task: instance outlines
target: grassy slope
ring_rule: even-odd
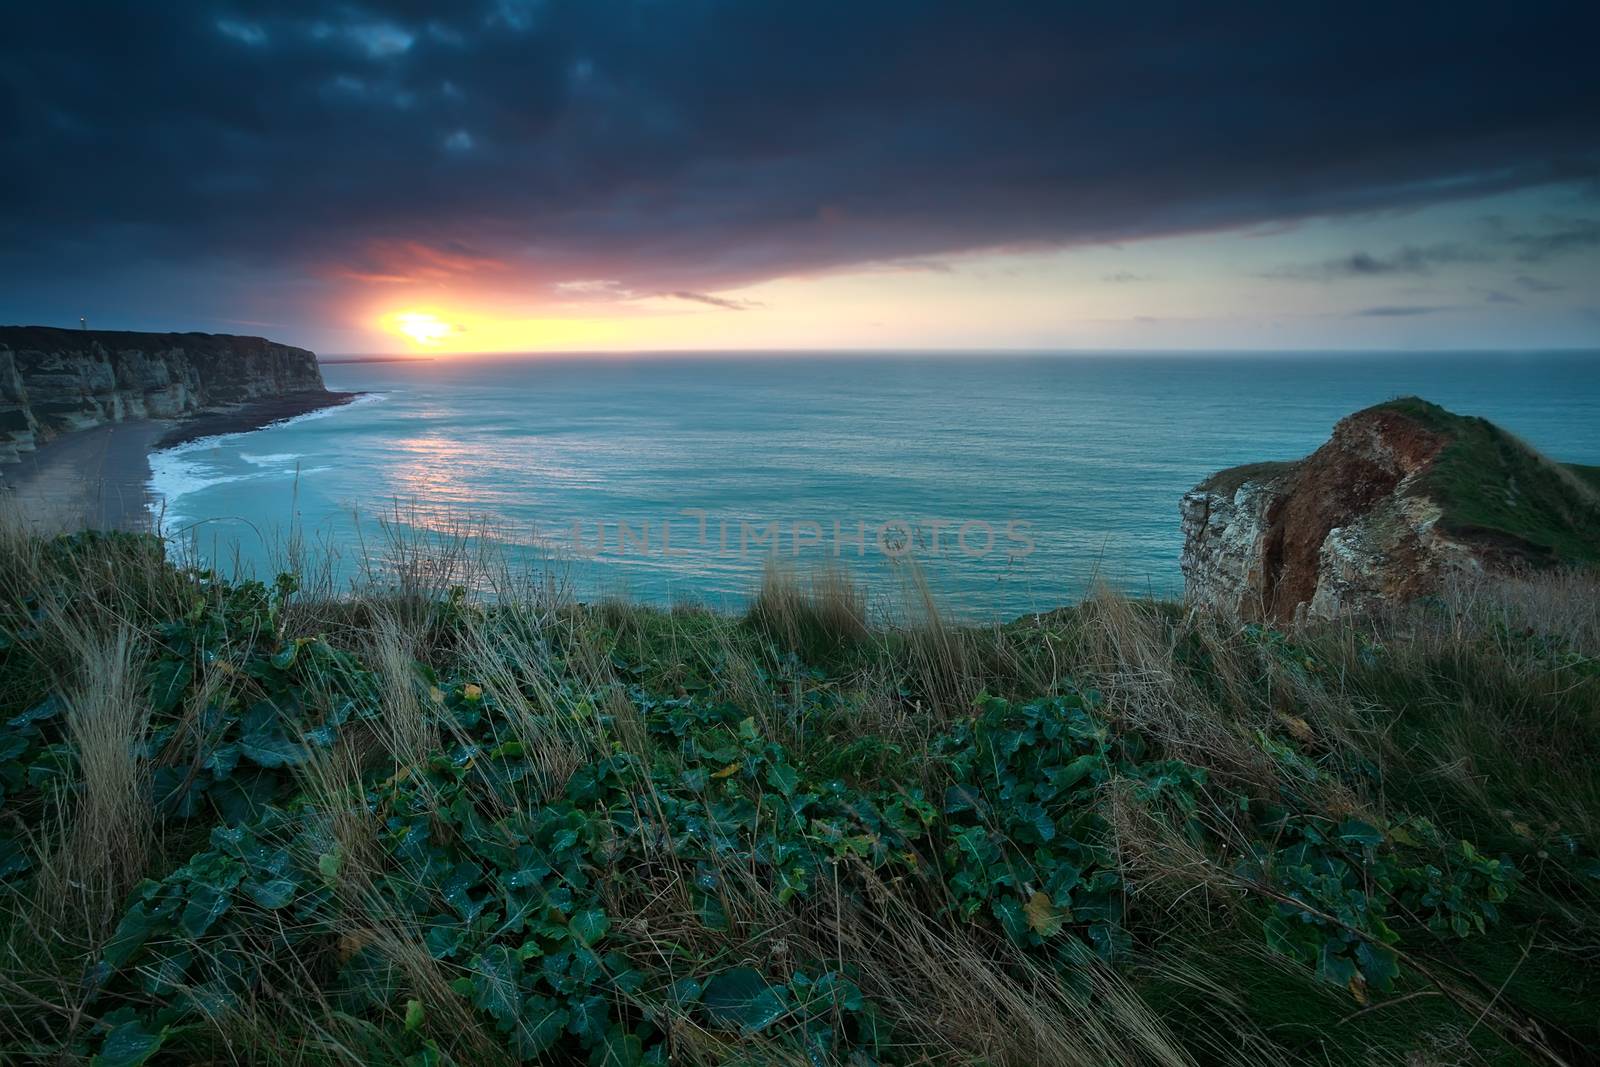
[[[1486,419],[1455,414],[1419,398],[1407,396],[1378,407],[1399,412],[1450,440],[1430,471],[1416,488],[1439,503],[1443,511],[1440,526],[1455,532],[1487,537],[1527,557],[1531,562],[1587,562],[1600,559],[1600,500],[1593,492],[1592,470],[1558,465]]]
[[[0,1044],[22,1056],[162,1050],[181,1060],[241,1053],[255,1062],[495,1062],[520,1045],[588,1062],[800,1062],[1001,1064],[1139,1062],[1540,1062],[1598,1042],[1592,958],[1600,932],[1600,622],[1592,580],[1558,575],[1443,602],[1405,620],[1287,636],[1114,596],[996,629],[955,629],[918,599],[912,625],[868,627],[848,581],[770,579],[748,618],[514,599],[489,608],[432,587],[337,600],[174,573],[151,542],[123,537],[43,544],[13,537],[0,557],[0,776],[6,786]]]
[[[1437,501],[1443,510],[1440,525],[1446,530],[1483,538],[1536,565],[1600,561],[1600,467],[1556,463],[1485,419],[1458,415],[1417,397],[1404,397],[1368,409],[1396,411],[1450,440],[1431,471],[1417,483],[1416,490]],[[1295,462],[1260,462],[1218,471],[1200,483],[1200,488],[1231,493],[1246,481],[1273,478],[1292,468]]]
[[[1565,464],[1566,468],[1574,474],[1584,483],[1600,492],[1600,466],[1576,464]]]
[[[1197,488],[1226,495],[1230,495],[1246,482],[1274,480],[1297,466],[1297,461],[1262,461],[1225,469],[1212,474],[1200,483]]]

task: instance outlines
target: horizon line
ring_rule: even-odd
[[[1600,343],[1582,346],[1385,348],[1381,347],[1297,347],[1273,348],[1215,347],[1197,348],[1041,347],[879,347],[791,348],[758,347],[738,348],[641,348],[497,350],[430,352],[398,352],[352,351],[315,353],[319,359],[352,359],[429,362],[459,358],[479,358],[533,356],[660,356],[683,355],[708,356],[800,355],[832,356],[873,355],[937,356],[946,355],[1011,355],[1028,356],[1083,355],[1247,356],[1258,355],[1393,355],[1416,356],[1443,355],[1512,355],[1589,354],[1600,355]]]

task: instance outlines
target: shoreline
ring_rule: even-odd
[[[361,392],[343,392],[327,391],[320,393],[311,392],[291,393],[258,399],[228,410],[202,412],[181,420],[171,420],[168,432],[157,440],[150,450],[160,451],[206,438],[255,431],[319,410],[344,406],[368,394]]]
[[[201,412],[183,419],[140,419],[109,423],[59,435],[22,456],[18,463],[0,466],[0,490],[19,505],[24,518],[41,532],[87,528],[147,532],[154,528],[154,504],[148,488],[152,475],[151,454],[208,437],[250,432],[323,409],[345,406],[367,393],[331,392],[302,392],[258,399],[228,410]]]
[[[7,496],[18,504],[24,519],[41,533],[90,528],[144,532],[151,528],[151,511],[147,485],[150,475],[149,456],[158,438],[172,426],[167,420],[140,419],[106,424],[57,436],[0,470]]]

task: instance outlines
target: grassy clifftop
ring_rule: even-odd
[[[1433,500],[1441,508],[1440,529],[1534,565],[1600,562],[1600,467],[1557,463],[1485,418],[1458,415],[1418,397],[1404,397],[1368,408],[1349,417],[1357,421],[1380,414],[1398,415],[1420,430],[1441,440],[1441,450],[1409,487],[1409,493]],[[1280,479],[1293,474],[1299,462],[1258,462],[1216,472],[1197,488],[1231,495],[1243,482]]]
[[[1297,467],[1296,461],[1262,461],[1224,469],[1209,476],[1198,485],[1198,489],[1230,496],[1247,482],[1272,482],[1290,473]]]
[[[450,589],[461,576],[421,565],[354,598],[173,570],[152,538],[87,535],[45,542],[10,531],[0,561],[0,946],[0,1043],[14,1054],[115,1064],[212,1060],[430,1064],[503,1062],[953,1064],[1568,1061],[1595,1040],[1596,975],[1584,962],[1600,929],[1600,624],[1592,582],[1569,576],[1495,587],[1389,623],[1286,634],[1113,595],[999,628],[953,628],[919,595],[897,625],[871,622],[848,579],[771,576],[746,617],[567,602],[510,585],[490,604]]]
[[[1441,526],[1454,533],[1497,540],[1539,562],[1586,562],[1600,559],[1600,491],[1596,468],[1559,464],[1486,419],[1457,415],[1415,396],[1389,402],[1374,409],[1397,412],[1446,439],[1444,447],[1415,488],[1436,501],[1442,508]]]

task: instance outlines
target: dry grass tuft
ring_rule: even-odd
[[[1063,972],[1045,968],[1000,939],[983,936],[976,928],[950,925],[932,919],[924,905],[881,883],[874,884],[870,906],[851,906],[839,897],[820,932],[819,944],[857,965],[863,990],[875,995],[907,1033],[923,1035],[926,1046],[907,1056],[907,1063],[988,1063],[1000,1067],[1031,1067],[1038,1064],[1082,1065],[1131,1064],[1189,1065],[1194,1062],[1174,1034],[1123,979],[1085,953],[1069,982]]]
[[[864,591],[843,571],[836,567],[822,567],[803,580],[793,571],[774,561],[768,561],[759,589],[747,612],[747,621],[787,647],[804,652],[819,653],[864,639],[868,634],[868,614]]]
[[[946,619],[924,571],[909,556],[904,558],[902,572],[903,610],[906,621],[904,648],[911,676],[928,709],[946,717],[969,713],[985,686],[976,669],[975,636],[972,631],[953,625]]]
[[[429,695],[416,667],[418,652],[414,639],[391,614],[380,613],[372,629],[367,661],[379,676],[383,714],[378,724],[383,744],[399,766],[409,766],[424,759],[429,750],[437,744],[437,738],[424,704]]]
[[[1226,775],[1265,786],[1275,780],[1271,762],[1250,735],[1255,728],[1266,725],[1271,717],[1256,685],[1262,666],[1239,644],[1235,628],[1209,615],[1194,612],[1181,619],[1165,605],[1134,600],[1100,586],[1077,608],[1082,643],[1076,676],[1103,692],[1110,715],[1153,738],[1174,755]],[[1185,661],[1205,664],[1198,672]]]
[[[140,675],[145,653],[135,632],[123,625],[107,638],[88,638],[77,645],[81,673],[66,697],[67,732],[73,746],[83,787],[75,803],[63,807],[67,821],[62,851],[45,867],[59,884],[46,898],[67,899],[81,897],[86,905],[102,911],[99,926],[110,922],[124,892],[144,875],[152,844],[153,818],[150,795],[150,768],[142,753],[150,716]]]

